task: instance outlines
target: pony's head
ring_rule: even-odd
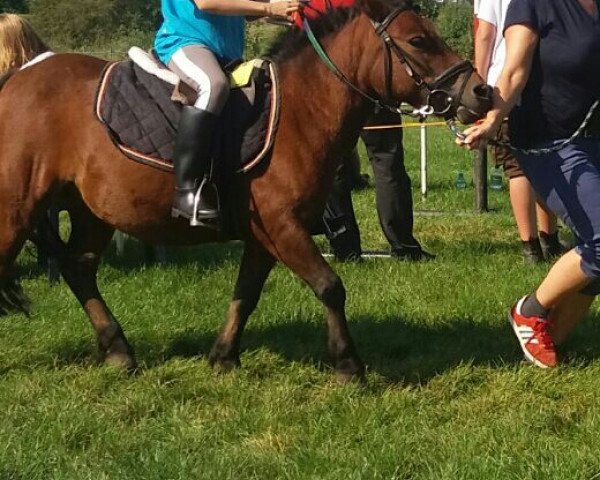
[[[482,117],[491,107],[492,90],[474,70],[470,62],[462,59],[450,49],[436,31],[432,22],[418,12],[409,0],[360,0],[358,6],[360,27],[370,30],[369,35],[362,35],[361,44],[351,47],[361,49],[360,62],[364,64],[358,71],[364,72],[358,82],[384,102],[391,103],[403,100],[417,107],[430,107],[436,115],[448,118],[456,116],[464,123],[470,123]]]

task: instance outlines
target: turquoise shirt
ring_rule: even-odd
[[[215,15],[199,10],[193,0],[161,0],[161,7],[164,21],[155,38],[154,49],[162,62],[167,65],[176,51],[183,47],[190,45],[201,45],[206,47],[216,55],[228,60],[238,59],[243,57],[245,20],[243,16]]]

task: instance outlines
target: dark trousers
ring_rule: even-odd
[[[413,235],[413,205],[410,179],[405,169],[402,141],[402,129],[383,129],[379,130],[364,130],[361,136],[366,148],[373,169],[376,193],[376,204],[380,225],[385,236],[393,250],[409,247],[421,247]],[[324,220],[328,223],[328,210],[337,215],[337,223],[343,227],[327,233],[333,250],[343,255],[349,252],[360,253],[360,235],[352,204],[350,183],[347,178],[347,168],[343,163],[335,180],[333,190],[328,200]],[[369,124],[375,125],[398,124],[402,121],[400,116],[387,111],[381,111],[370,119]]]
[[[353,207],[351,193],[352,189],[349,172],[349,166],[346,157],[338,170],[334,180],[334,184],[326,205],[323,217],[323,221],[325,225],[325,233],[330,243],[331,247],[337,256],[346,257],[353,254],[359,256],[362,252],[360,234]]]

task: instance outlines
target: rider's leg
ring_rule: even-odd
[[[214,184],[205,182],[199,196],[199,201],[196,213],[194,205],[195,195],[204,175],[210,175],[213,140],[218,118],[227,100],[229,93],[229,81],[214,54],[206,48],[198,45],[190,45],[178,50],[172,57],[168,67],[184,81],[198,92],[198,98],[193,107],[184,107],[178,129],[174,159],[177,186],[172,210],[173,216],[182,216],[189,218],[212,219],[218,218],[219,214],[218,196]]]

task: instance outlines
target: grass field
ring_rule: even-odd
[[[242,370],[223,376],[211,371],[205,357],[223,318],[235,276],[241,248],[237,244],[173,251],[174,263],[161,267],[142,267],[142,252],[135,242],[128,243],[124,259],[110,251],[100,273],[101,288],[135,348],[143,371],[133,378],[96,363],[94,338],[83,312],[64,284],[50,288],[27,250],[20,257],[25,286],[34,303],[31,318],[13,315],[0,321],[0,480],[67,479],[438,479],[600,479],[600,361],[600,332],[597,309],[563,349],[564,365],[551,372],[524,364],[505,318],[511,302],[537,285],[548,267],[523,264],[505,191],[490,193],[490,214],[472,214],[473,188],[458,192],[452,185],[459,169],[470,179],[471,157],[453,146],[446,130],[432,129],[430,136],[430,194],[423,200],[418,192],[418,139],[415,130],[406,134],[407,161],[413,178],[416,211],[416,235],[439,257],[430,264],[413,264],[384,259],[367,261],[359,265],[335,264],[348,290],[347,314],[359,351],[369,368],[367,386],[337,386],[325,359],[323,311],[306,286],[283,268],[275,269],[243,339]],[[373,189],[354,195],[365,248],[385,248],[374,210]]]

